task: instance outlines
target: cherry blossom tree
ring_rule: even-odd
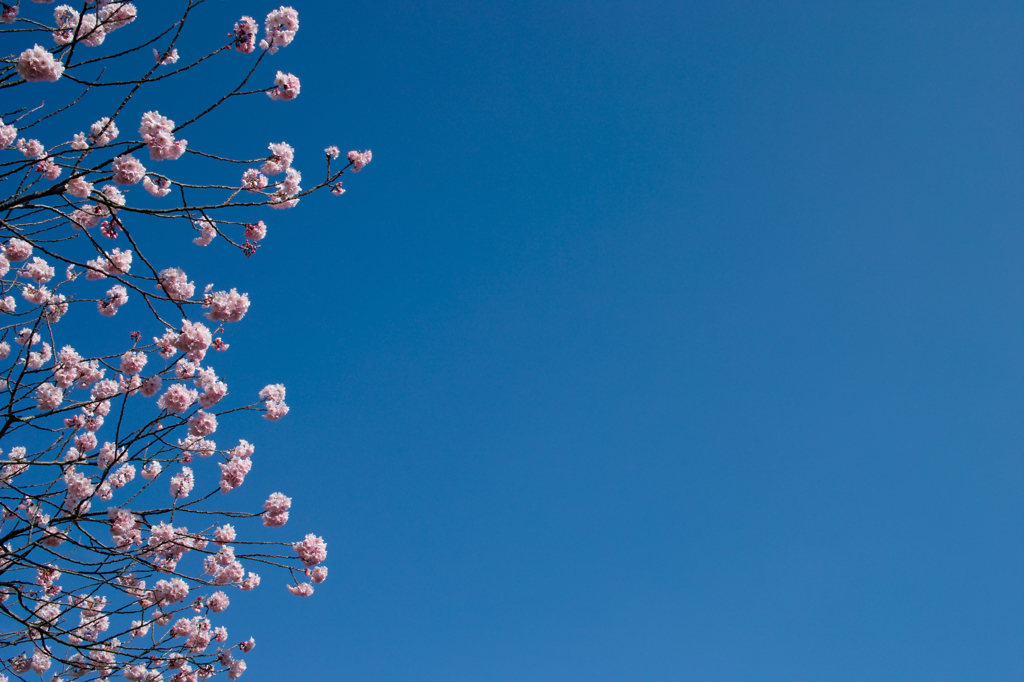
[[[255,640],[231,639],[216,617],[270,573],[281,577],[259,589],[285,589],[305,598],[327,577],[325,540],[313,534],[273,541],[251,539],[256,526],[278,529],[287,523],[292,499],[273,491],[260,509],[225,509],[230,492],[242,485],[258,457],[247,439],[227,445],[213,441],[219,424],[237,412],[257,411],[272,422],[288,414],[285,386],[272,383],[248,400],[236,400],[210,361],[228,348],[226,329],[244,319],[251,300],[237,289],[197,291],[187,263],[169,262],[164,240],[193,241],[188,249],[218,248],[253,257],[276,215],[321,189],[341,196],[341,175],[364,168],[372,154],[326,147],[321,178],[304,190],[292,145],[273,139],[243,160],[189,144],[184,135],[238,97],[291,101],[301,93],[299,78],[264,66],[296,37],[299,13],[289,6],[272,10],[262,23],[242,15],[208,53],[190,57],[182,40],[186,25],[203,11],[204,0],[183,0],[176,21],[148,34],[135,4],[115,0],[86,0],[78,6],[3,5],[0,19],[10,55],[0,60],[0,135],[0,576],[0,682],[14,678],[196,682],[222,673],[237,680]],[[244,77],[208,103],[147,100],[152,85],[174,78],[184,88],[210,60],[247,60]],[[102,100],[103,117],[80,120],[84,97]],[[111,317],[128,315],[135,332],[108,332]]]

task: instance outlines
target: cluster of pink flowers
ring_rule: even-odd
[[[189,281],[185,272],[178,268],[168,268],[161,271],[158,278],[157,288],[161,290],[171,299],[177,301],[184,301],[189,299],[194,295],[195,289],[194,283]]]
[[[123,251],[119,248],[115,248],[112,252],[107,252],[102,256],[87,261],[87,265],[90,269],[85,272],[86,280],[100,280],[110,276],[129,273],[133,259],[132,250]]]
[[[106,298],[98,301],[98,309],[101,315],[107,316],[111,316],[115,315],[120,307],[127,303],[128,297],[126,288],[121,285],[115,285],[106,292]]]
[[[190,435],[198,437],[204,437],[213,434],[216,430],[218,425],[216,415],[199,410],[188,420],[189,431]]]
[[[96,146],[104,146],[110,143],[117,138],[119,134],[119,130],[115,123],[108,117],[103,117],[91,125],[89,139],[92,144]]]
[[[187,147],[187,140],[176,140],[173,133],[175,122],[155,111],[150,111],[143,114],[139,131],[150,152],[150,158],[155,161],[168,160],[176,160],[184,153]]]
[[[242,485],[246,476],[251,469],[252,465],[251,457],[254,451],[253,446],[246,441],[242,440],[239,445],[230,451],[227,463],[218,463],[221,470],[220,490],[225,494]]]
[[[17,138],[18,129],[15,126],[3,123],[2,118],[0,118],[0,149],[7,149]]]
[[[22,273],[33,280],[38,284],[42,284],[51,280],[55,274],[54,268],[48,264],[45,260],[39,257],[33,257],[32,262],[26,265],[22,269]]]
[[[261,168],[262,172],[268,175],[275,175],[286,172],[290,167],[294,157],[294,150],[288,143],[282,142],[280,143],[270,143],[268,146],[272,153],[270,157],[262,164]]]
[[[265,27],[266,37],[260,43],[260,47],[271,54],[275,54],[279,48],[287,46],[292,42],[299,27],[298,12],[291,7],[282,6],[270,12],[265,19]]]
[[[252,17],[246,16],[242,16],[240,20],[234,24],[234,29],[232,33],[228,34],[233,40],[235,50],[241,53],[246,54],[252,53],[255,49],[256,44],[255,39],[258,29],[256,22]]]
[[[262,220],[252,224],[246,224],[244,235],[247,240],[259,241],[265,237],[268,229]]]
[[[98,18],[96,14],[88,13],[81,17],[75,9],[67,5],[61,5],[54,9],[54,16],[58,29],[52,33],[54,42],[59,45],[67,45],[76,40],[86,46],[94,47],[103,43],[107,33],[102,27],[98,27]]]
[[[301,200],[296,196],[303,190],[299,184],[301,181],[301,174],[296,168],[289,168],[286,172],[286,178],[279,183],[278,188],[271,196],[270,208],[284,209],[293,207]]]
[[[143,178],[143,186],[146,191],[153,196],[160,198],[165,196],[171,192],[171,184],[169,180],[165,178],[161,178],[156,182],[152,181],[149,177]]]
[[[212,339],[210,332],[206,326],[198,322],[194,323],[183,319],[181,332],[176,339],[174,343],[175,348],[185,353],[190,360],[201,361],[205,356],[206,351],[210,346]]]
[[[266,403],[266,411],[265,418],[272,421],[278,420],[287,414],[289,409],[284,401],[285,397],[285,388],[283,384],[274,384],[264,387],[259,394],[260,398],[264,399]]]
[[[320,537],[311,534],[307,534],[302,542],[297,543],[293,545],[293,549],[295,550],[304,566],[311,567],[324,561],[327,556],[326,542]]]
[[[37,44],[32,48],[24,50],[19,56],[17,64],[17,71],[26,82],[55,82],[62,76],[64,69],[63,63],[57,60],[44,48]]]
[[[193,389],[189,389],[180,384],[172,384],[162,396],[158,399],[157,404],[158,407],[172,413],[184,413],[198,398],[198,392]]]
[[[229,292],[219,291],[207,295],[202,306],[210,310],[205,314],[208,319],[217,322],[236,322],[242,319],[250,307],[250,303],[247,293],[240,294],[233,287]]]
[[[199,236],[193,239],[194,243],[200,246],[206,246],[210,244],[217,235],[217,231],[214,223],[206,217],[203,217],[193,221],[194,227],[200,232]]]
[[[350,151],[347,156],[348,160],[353,164],[353,172],[358,172],[370,162],[372,158],[372,150],[367,150],[364,152]]]
[[[53,181],[57,179],[62,172],[62,169],[56,165],[51,157],[45,157],[34,165],[34,169],[41,174],[48,180]]]
[[[261,173],[256,169],[248,169],[243,173],[242,180],[242,188],[251,192],[258,192],[266,188],[268,181],[267,177]]]
[[[139,183],[145,175],[146,170],[142,163],[131,154],[115,157],[113,164],[113,180],[116,184],[123,185],[133,185]]]
[[[263,522],[265,526],[273,528],[281,527],[287,523],[289,516],[289,511],[291,504],[291,498],[285,496],[281,493],[272,493],[263,505],[264,513],[263,518]]]
[[[275,87],[266,92],[271,99],[282,101],[289,101],[294,99],[299,95],[301,86],[298,78],[292,74],[278,71],[275,80]]]
[[[177,63],[179,59],[178,49],[174,48],[168,51],[160,52],[154,48],[153,51],[154,58],[157,65],[168,65]]]

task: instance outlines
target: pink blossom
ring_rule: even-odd
[[[174,48],[166,52],[160,52],[154,48],[153,53],[157,65],[168,65],[177,63],[179,56],[177,49]]]
[[[22,290],[22,295],[25,299],[34,304],[40,305],[49,300],[51,293],[46,287],[42,286],[37,288],[26,284]]]
[[[61,5],[55,9],[54,15],[59,30],[52,32],[53,40],[59,45],[67,45],[76,40],[80,43],[91,47],[98,46],[104,42],[106,35],[106,29],[97,23],[97,15],[90,13],[80,16],[78,12],[69,6]]]
[[[302,563],[307,567],[311,567],[322,562],[326,559],[327,553],[326,544],[322,538],[311,534],[307,534],[302,542],[294,544],[293,548],[298,555]]]
[[[289,521],[289,512],[285,511],[277,513],[265,513],[263,516],[263,523],[266,527],[273,528],[278,528],[283,526]]]
[[[162,383],[162,378],[158,376],[154,376],[146,379],[141,386],[140,391],[144,397],[151,397],[160,391]]]
[[[123,185],[133,185],[139,183],[145,175],[146,171],[145,167],[131,154],[126,154],[115,158],[113,162],[113,180],[116,184]]]
[[[95,491],[95,487],[90,478],[72,470],[65,474],[64,479],[66,486],[66,496],[72,507],[73,505],[92,496]]]
[[[19,12],[19,8],[17,5],[13,6],[4,3],[2,6],[2,13],[0,13],[0,22],[7,24],[10,24],[14,22]]]
[[[324,150],[328,158],[333,159],[337,159],[340,155],[340,149],[336,146],[333,145],[328,147]]]
[[[163,395],[159,398],[157,403],[158,407],[172,413],[183,413],[198,399],[198,392],[192,389],[188,389],[180,384],[172,384]]]
[[[104,211],[99,207],[91,204],[86,204],[72,212],[70,219],[72,222],[72,227],[76,229],[90,229],[98,224],[101,216]]]
[[[185,353],[188,358],[195,361],[201,361],[204,357],[207,349],[210,345],[212,338],[210,333],[206,326],[198,322],[194,323],[183,319],[181,332],[175,341],[174,346],[179,350]]]
[[[193,221],[193,225],[200,231],[200,236],[193,239],[194,243],[201,246],[208,246],[217,235],[214,223],[207,218],[204,217]]]
[[[157,161],[178,159],[184,152],[187,146],[187,140],[176,141],[173,133],[174,127],[174,122],[156,111],[151,111],[143,114],[139,131],[150,152],[151,159]]]
[[[176,364],[175,373],[178,378],[183,380],[192,379],[195,375],[196,369],[196,365],[184,359],[179,359]]]
[[[17,70],[24,80],[30,82],[56,82],[64,72],[64,65],[53,57],[45,48],[35,44],[33,48],[24,50],[19,56],[17,64]]]
[[[119,134],[119,130],[116,124],[108,117],[102,117],[90,126],[90,134],[89,138],[94,146],[105,146],[117,138]]]
[[[16,307],[16,303],[15,299],[11,296],[5,296],[0,302],[0,312],[8,313],[9,314],[15,312]]]
[[[41,675],[49,669],[51,664],[51,658],[43,651],[36,649],[32,655],[30,666],[33,672],[35,672]]]
[[[288,209],[294,207],[301,200],[298,198],[293,198],[284,192],[285,191],[280,189],[271,195],[271,201],[268,205],[272,208],[277,209]]]
[[[269,148],[273,154],[262,164],[261,168],[262,172],[268,175],[274,175],[283,173],[290,167],[294,157],[294,150],[288,143],[283,142],[279,143],[270,143]]]
[[[135,20],[137,16],[137,8],[131,3],[119,0],[103,3],[99,10],[100,21],[102,25],[108,33],[123,27]]]
[[[237,680],[245,671],[247,666],[244,660],[239,659],[232,662],[229,667],[228,676],[229,680]]]
[[[223,612],[229,605],[229,600],[227,595],[221,591],[216,592],[207,599],[207,605],[210,610],[215,613]]]
[[[210,309],[206,314],[207,319],[217,322],[236,322],[242,319],[248,310],[250,305],[248,294],[240,294],[233,287],[229,292],[220,291],[209,295],[205,300],[202,307]]]
[[[290,7],[282,6],[270,12],[265,19],[265,26],[266,38],[260,42],[260,47],[272,54],[276,53],[279,48],[289,45],[294,38],[299,26],[297,11]]]
[[[23,140],[19,140],[17,144],[22,153],[25,158],[40,158],[45,152],[45,148],[39,140],[35,139],[30,139],[27,141]]]
[[[310,571],[309,576],[312,583],[317,584],[323,583],[326,579],[328,571],[327,567],[317,566]]]
[[[89,144],[84,133],[74,133],[71,145],[72,149],[79,151],[85,150],[89,148]]]
[[[128,301],[127,290],[122,285],[115,285],[107,291],[107,298],[98,302],[98,306],[99,312],[105,316],[111,316],[115,315],[120,306],[124,305]]]
[[[216,431],[217,427],[217,420],[215,415],[201,411],[197,411],[189,420],[189,433],[195,436],[204,437],[210,435]]]
[[[243,483],[246,475],[251,470],[252,464],[251,460],[247,458],[232,457],[227,463],[218,463],[222,471],[220,483],[221,492],[225,494],[238,487]]]
[[[259,397],[270,402],[283,402],[286,395],[286,387],[282,384],[272,384],[264,387],[259,393]]]
[[[151,481],[158,477],[162,470],[161,463],[153,461],[143,467],[141,474],[143,478]]]
[[[263,524],[269,528],[279,528],[288,522],[288,511],[292,505],[292,499],[286,497],[280,493],[272,493],[263,504]]]
[[[112,185],[105,185],[102,189],[103,196],[106,201],[102,206],[103,212],[108,212],[116,207],[124,206],[125,202],[125,198],[122,192],[116,187]]]
[[[235,50],[241,53],[246,54],[252,53],[255,48],[255,38],[258,28],[254,19],[248,16],[242,16],[240,20],[234,24],[234,28],[233,33],[229,34],[233,39]]]
[[[280,513],[289,510],[291,505],[291,499],[278,492],[279,493],[272,493],[264,503],[263,508],[265,512],[273,514]]]
[[[250,458],[254,452],[254,446],[245,439],[240,440],[238,445],[231,449],[228,453],[230,457],[235,457],[245,459]]]
[[[73,196],[84,199],[89,197],[94,188],[92,183],[87,182],[83,177],[75,177],[68,181],[66,187],[66,191]]]
[[[204,408],[209,408],[218,403],[227,393],[227,384],[218,381],[211,384],[204,389],[204,393],[199,398],[200,405]]]
[[[91,432],[86,432],[77,436],[76,436],[74,440],[76,448],[83,453],[93,449],[97,446],[97,438],[95,434]]]
[[[178,268],[167,268],[159,273],[157,288],[163,290],[166,295],[173,300],[180,301],[184,301],[189,299],[194,295],[195,287],[193,282],[188,281],[185,272]]]
[[[259,221],[258,223],[252,224],[246,224],[244,235],[246,239],[250,239],[256,241],[263,239],[266,236],[267,228],[263,221]]]
[[[179,618],[174,624],[169,632],[169,636],[173,638],[182,638],[191,636],[194,631],[193,623],[187,618]]]
[[[342,185],[341,181],[331,188],[331,194],[336,196],[340,196],[346,192]]]
[[[231,524],[226,524],[215,529],[214,536],[214,542],[220,544],[226,544],[235,541],[236,537],[236,532],[234,528]]]
[[[3,250],[6,257],[10,262],[20,262],[25,260],[32,254],[33,248],[29,243],[18,238],[13,238],[4,245]]]
[[[294,99],[300,94],[300,82],[298,78],[292,74],[278,71],[275,80],[275,87],[266,93],[272,99],[282,101],[289,101]]]
[[[243,591],[251,591],[260,585],[260,576],[249,571],[248,577],[245,578],[240,585],[240,589]]]
[[[293,594],[302,597],[312,596],[314,589],[310,583],[302,583],[293,586],[288,584],[287,589]]]
[[[192,469],[186,466],[182,468],[181,472],[171,478],[170,487],[170,494],[176,498],[187,498],[194,486],[194,475]]]
[[[119,392],[118,383],[110,379],[104,379],[96,383],[91,390],[91,398],[94,400],[105,400],[116,396]]]
[[[38,401],[38,409],[42,411],[51,411],[57,409],[63,400],[63,392],[51,383],[43,383],[36,389],[36,393]]]
[[[153,595],[158,605],[163,606],[180,602],[186,599],[189,592],[189,588],[186,582],[178,577],[169,581],[161,580],[154,585]],[[167,524],[161,524],[154,527],[154,534],[159,530],[161,534],[156,539],[156,545],[162,545],[168,543],[172,538],[167,533]],[[149,542],[153,545],[153,537]]]
[[[22,273],[29,277],[38,284],[42,284],[50,281],[55,276],[55,270],[43,259],[35,256],[31,262],[22,268]]]
[[[17,138],[18,129],[14,125],[4,124],[0,118],[0,149],[7,149]]]
[[[159,179],[159,184],[155,183],[148,177],[143,179],[143,187],[148,193],[155,197],[161,198],[167,195],[171,192],[171,185],[169,180],[165,178]]]
[[[250,168],[243,173],[242,180],[242,188],[252,192],[257,192],[266,188],[268,181],[267,177],[257,169]]]
[[[129,374],[139,374],[145,366],[148,359],[145,353],[128,351],[121,356],[120,371]]]
[[[358,172],[370,162],[372,158],[372,150],[368,150],[364,152],[352,151],[348,152],[348,160],[353,164],[353,172]]]
[[[248,640],[242,642],[238,645],[240,650],[244,653],[249,653],[254,649],[255,645],[255,641],[251,636]]]
[[[284,403],[274,403],[268,402],[266,408],[265,419],[272,421],[276,421],[280,419],[289,412],[289,407]]]
[[[54,181],[60,176],[62,169],[54,163],[52,157],[46,157],[35,164],[34,169],[38,172],[42,174],[44,178],[50,181]]]

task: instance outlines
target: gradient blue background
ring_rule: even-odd
[[[287,383],[292,414],[275,426],[254,418],[233,428],[257,443],[257,466],[233,503],[257,504],[272,488],[296,497],[290,534],[314,530],[328,539],[330,578],[310,600],[297,599],[269,576],[256,594],[233,598],[229,630],[258,639],[246,678],[389,681],[818,680],[1018,680],[1024,678],[1024,163],[1024,9],[1020,2],[695,3],[691,2],[336,3],[295,0],[302,24],[297,40],[269,63],[303,79],[298,101],[233,106],[232,117],[186,135],[194,147],[259,155],[267,142],[286,139],[297,148],[296,166],[314,177],[325,145],[374,150],[374,160],[339,199],[325,195],[267,217],[270,235],[252,260],[212,247],[201,255],[217,283],[247,289],[255,303],[216,365],[244,396],[271,380]],[[217,43],[243,11],[261,19],[276,3],[213,3],[186,36],[189,51]],[[164,112],[179,120],[198,110],[202,86]],[[252,58],[230,55],[234,71]]]

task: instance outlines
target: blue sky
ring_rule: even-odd
[[[271,59],[270,67],[299,75],[303,92],[294,103],[255,101],[186,136],[195,148],[261,151],[269,141],[289,140],[305,175],[319,173],[323,147],[373,148],[374,160],[339,199],[325,194],[266,217],[271,233],[253,259],[208,248],[195,276],[248,291],[254,304],[217,368],[242,396],[273,380],[287,383],[292,413],[278,425],[244,419],[231,428],[257,443],[257,467],[232,500],[257,505],[272,488],[295,497],[291,531],[315,531],[328,539],[330,577],[311,599],[294,598],[272,580],[229,610],[231,634],[256,636],[247,679],[327,679],[376,681],[831,680],[1006,680],[1024,677],[1024,428],[1024,96],[1024,11],[1019,3],[699,3],[687,2],[343,3],[297,0],[301,26],[296,42]],[[189,50],[219,42],[240,13],[263,17],[274,3],[213,3],[185,38]],[[200,105],[183,97],[160,111],[182,121]]]

